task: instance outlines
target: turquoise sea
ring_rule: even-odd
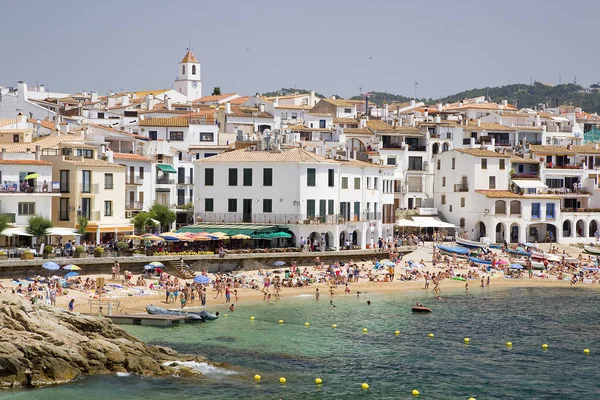
[[[418,290],[402,294],[335,295],[331,306],[329,297],[323,295],[318,302],[311,296],[289,297],[278,303],[239,304],[236,311],[211,323],[187,325],[172,328],[128,327],[127,330],[149,343],[167,345],[183,353],[199,353],[211,360],[232,364],[231,370],[197,367],[207,373],[201,378],[177,378],[155,379],[135,377],[99,376],[82,379],[69,385],[18,392],[0,392],[0,399],[172,399],[195,398],[220,399],[412,399],[412,389],[420,390],[420,399],[600,399],[600,307],[599,292],[588,288],[476,288],[468,294],[461,291],[444,294],[444,300],[435,300],[429,292]],[[428,304],[434,311],[430,314],[412,314],[409,307],[416,301]],[[367,391],[360,388],[363,381],[371,385]],[[252,378],[256,374],[263,376],[258,384]],[[278,383],[281,376],[287,379],[286,385]],[[324,381],[320,386],[313,381],[318,377]],[[591,349],[589,356],[582,353],[585,348]],[[548,351],[541,348],[544,342],[549,345]],[[510,349],[505,344],[508,340],[514,344]],[[471,339],[469,344],[464,343],[465,336]]]

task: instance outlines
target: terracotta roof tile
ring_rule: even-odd
[[[195,56],[191,50],[188,50],[181,62],[182,63],[198,63],[198,61]]]
[[[465,149],[455,149],[455,151],[476,157],[489,158],[509,158],[512,157],[508,154],[504,154],[497,152],[485,149],[473,148],[469,148]]]
[[[65,163],[76,166],[85,167],[92,167],[113,168],[125,168],[124,166],[97,159],[84,159],[82,160],[64,160]]]
[[[523,130],[532,131],[543,131],[543,128],[541,127],[529,126],[514,126],[512,127],[518,131],[525,131]]]
[[[566,146],[550,145],[530,145],[529,147],[530,151],[536,154],[551,155],[575,155],[578,153],[572,148],[569,150]]]
[[[235,93],[224,93],[226,94],[216,95],[204,96],[193,101],[192,103],[213,102],[218,102],[234,96],[239,96],[239,94]]]
[[[17,119],[0,119],[0,127],[16,124],[17,123]]]
[[[189,127],[189,119],[180,117],[166,118],[157,117],[153,118],[149,117],[139,121],[139,126],[153,126],[176,127]]]
[[[89,126],[106,131],[125,136],[138,139],[145,140],[149,140],[148,138],[140,135],[138,135],[123,131],[101,125],[93,124],[90,123]]]
[[[344,135],[345,134],[358,134],[371,135],[374,133],[373,132],[366,128],[343,128]]]
[[[358,119],[354,118],[334,118],[333,121],[333,123],[338,124],[359,124],[360,122]]]
[[[0,164],[11,165],[53,165],[50,162],[41,160],[35,160],[13,159],[0,159]]]
[[[394,132],[395,130],[392,126],[380,120],[368,120],[366,124],[367,128],[368,128],[374,132],[381,133],[390,132]]]
[[[281,109],[300,110],[311,110],[313,107],[309,105],[295,105],[283,104],[279,104],[274,108]]]
[[[150,162],[153,161],[149,158],[145,157],[141,155],[128,153],[115,153],[117,152],[113,153],[113,158],[116,160],[126,160],[135,161]]]
[[[540,161],[535,159],[519,157],[520,156],[512,156],[510,161],[512,162],[510,163],[527,164],[540,164]]]
[[[495,122],[485,122],[481,121],[478,126],[477,121],[471,120],[467,120],[467,126],[464,126],[464,130],[473,131],[506,131],[504,132],[516,131],[516,129],[512,127],[505,126]]]
[[[12,153],[17,153],[30,151],[34,151],[36,146],[40,146],[40,149],[55,148],[64,143],[69,143],[83,145],[83,139],[81,135],[63,134],[59,135],[55,134],[43,137],[44,138],[28,143],[19,143],[1,144],[1,147],[6,149],[7,152]]]

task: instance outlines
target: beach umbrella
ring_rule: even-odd
[[[35,179],[39,177],[40,175],[37,173],[33,173],[28,175],[23,178],[24,180]]]
[[[583,270],[592,271],[597,271],[600,270],[596,267],[584,267]]]
[[[164,267],[164,264],[158,261],[155,261],[151,262],[147,265],[150,265],[154,267]]]
[[[384,263],[384,265],[389,266],[395,266],[396,264],[394,262],[388,261]]]
[[[426,267],[422,264],[418,263],[413,263],[412,262],[411,267],[416,268],[423,268]]]
[[[55,262],[49,261],[43,264],[42,267],[47,270],[55,271],[60,269],[60,265]]]
[[[519,269],[517,270],[523,269],[523,266],[519,264],[511,264],[509,268],[512,269]]]
[[[63,267],[64,270],[75,271],[80,270],[82,269],[78,266],[73,264],[69,264],[64,266]]]
[[[162,238],[155,235],[149,234],[147,235],[142,235],[143,240],[152,241],[160,241],[164,240]]]
[[[284,261],[277,261],[273,263],[273,266],[278,266],[276,267],[282,266],[286,264]]]
[[[168,241],[176,242],[181,240],[180,237],[179,237],[174,234],[168,233],[163,234],[159,235],[163,240]]]
[[[510,263],[509,261],[504,259],[500,259],[498,262],[499,265],[509,265]]]
[[[147,265],[144,266],[144,270],[148,271],[149,270],[153,270],[155,267],[152,265],[147,264]]]
[[[125,239],[142,240],[143,238],[143,237],[135,235],[125,235],[124,238]]]
[[[405,266],[406,267],[402,267],[402,269],[408,271],[412,271],[413,269],[413,268]]]
[[[66,279],[70,278],[75,277],[79,275],[79,273],[75,272],[72,271],[72,272],[67,273],[65,276]]]
[[[206,284],[210,283],[210,279],[206,276],[202,275],[199,275],[194,277],[194,282],[200,284]]]
[[[248,235],[240,234],[235,235],[230,237],[232,239],[242,239],[240,240],[246,239],[250,239],[252,238]]]

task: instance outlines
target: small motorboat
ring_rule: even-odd
[[[491,260],[487,260],[481,259],[474,257],[469,257],[469,260],[473,263],[477,264],[490,265],[490,266],[492,265],[492,261]]]
[[[146,307],[147,313],[153,315],[163,315],[186,316],[191,321],[196,321],[201,322],[212,321],[217,319],[219,314],[218,312],[214,314],[204,311],[196,312],[190,311],[170,310],[150,305]]]
[[[489,246],[485,243],[474,241],[457,237],[456,239],[456,243],[461,246],[470,248],[483,249],[488,247]]]
[[[427,313],[431,312],[431,309],[426,307],[422,305],[416,305],[411,308],[412,312],[421,313]]]
[[[600,255],[600,247],[594,246],[584,246],[584,251],[589,254],[598,255]]]
[[[468,248],[460,246],[456,246],[436,245],[437,248],[440,252],[451,255],[457,254],[455,255],[462,257],[467,257],[470,250]]]

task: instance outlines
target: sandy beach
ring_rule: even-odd
[[[446,265],[434,267],[432,263],[433,243],[425,243],[425,246],[420,246],[413,252],[404,256],[404,260],[399,262],[395,271],[395,280],[384,283],[384,273],[374,276],[380,281],[372,281],[366,276],[366,271],[374,271],[373,260],[363,262],[359,260],[357,264],[362,267],[359,282],[349,283],[350,295],[356,295],[357,291],[371,293],[385,293],[422,290],[424,301],[436,299],[431,286],[428,290],[424,289],[425,279],[406,281],[401,280],[401,275],[408,272],[402,268],[409,261],[421,263],[425,266],[418,271],[422,273],[429,272],[436,274],[447,269]],[[81,270],[81,279],[103,277],[106,283],[107,293],[103,298],[119,301],[118,313],[132,313],[145,312],[145,307],[150,304],[168,308],[180,308],[180,302],[166,304],[164,290],[151,290],[147,287],[118,288],[123,279],[112,279],[111,275],[87,275]],[[469,267],[464,261],[461,265],[452,269],[453,274],[478,275],[477,279],[468,279],[470,291],[481,287],[480,278],[490,275],[490,287],[527,287],[536,286],[569,287],[570,279],[560,280],[554,275],[543,277],[528,278],[526,270],[522,279],[506,277],[502,271],[486,271],[477,267]],[[88,300],[99,298],[95,293],[68,289],[62,296],[58,296],[55,306],[66,309],[70,300],[75,298],[75,310],[84,313],[89,312]],[[283,287],[281,291],[282,302],[289,297],[316,293],[314,289],[319,288],[322,299],[331,297],[329,284],[324,282],[302,287]],[[264,295],[263,290],[241,287],[237,288],[239,299],[237,303],[232,293],[232,302],[234,304],[263,301]],[[207,290],[207,301],[206,310],[223,312],[228,309],[224,296],[215,300],[216,291],[210,286]],[[261,285],[266,273],[273,277],[276,270],[271,266],[265,266],[264,270],[245,271],[241,274],[248,283],[253,279]],[[440,284],[443,296],[444,291],[465,288],[465,282],[448,279],[443,279]],[[580,248],[558,245],[560,253],[564,250],[570,255],[576,257],[582,253]],[[0,279],[3,286],[9,291],[16,288],[19,284],[9,279]],[[318,276],[324,274],[324,270],[313,267],[307,267],[308,275]],[[333,290],[333,296],[346,296],[343,284]],[[579,287],[600,288],[598,284],[577,283]],[[388,253],[379,253],[380,260],[388,261]],[[134,275],[131,281],[135,283],[141,271],[132,271]],[[197,299],[195,303],[188,303],[187,307],[197,307],[201,304]],[[276,275],[283,276],[283,271],[290,266],[283,266],[277,270],[282,272]],[[157,283],[158,279],[146,279],[147,284]],[[548,251],[549,245],[541,244],[540,248]],[[23,280],[22,283],[25,288],[31,282]],[[180,285],[192,281],[180,279]],[[215,274],[208,274],[209,278],[214,279]],[[298,267],[303,272],[305,267]],[[597,271],[595,282],[598,282]],[[584,254],[586,261],[589,256]],[[538,270],[535,275],[540,275]],[[315,253],[316,257],[321,253]]]

